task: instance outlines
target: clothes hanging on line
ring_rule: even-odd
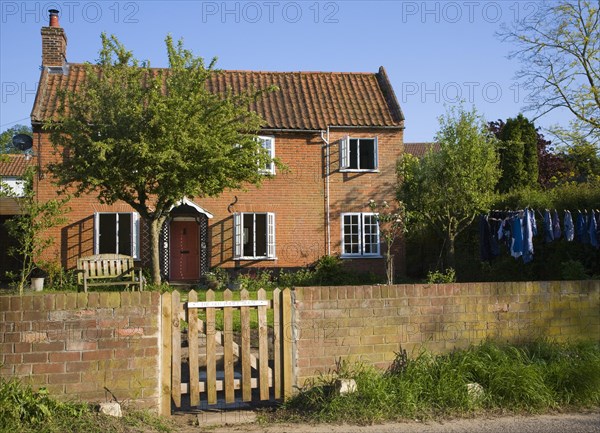
[[[548,243],[554,241],[554,226],[550,210],[546,209],[543,214],[544,224],[544,239],[546,243]]]
[[[558,212],[555,208],[553,213],[552,220],[552,224],[553,234],[554,240],[559,240],[561,237],[560,221],[559,220]]]
[[[533,261],[534,251],[534,239],[538,234],[535,212],[531,209],[527,208],[523,210],[511,211],[492,211],[486,215],[481,215],[479,223],[480,239],[480,255],[482,261],[491,261],[500,255],[500,243],[504,243],[510,255],[516,259],[521,258],[525,264]],[[564,211],[562,231],[558,212],[555,208],[552,212],[547,209],[539,213],[543,223],[543,230],[539,233],[545,243],[557,241],[563,237],[568,242],[576,241],[582,243],[591,245],[594,249],[600,249],[600,211],[594,210],[582,212],[578,210],[575,219],[569,210]]]
[[[569,210],[565,210],[564,219],[564,225],[565,239],[570,242],[574,240],[574,232],[575,234],[573,219],[570,211]]]
[[[535,219],[535,214],[533,210],[526,208],[524,214],[522,221],[523,231],[523,249],[522,247],[523,261],[524,263],[528,263],[532,261],[534,252],[533,239],[537,234],[537,227]]]

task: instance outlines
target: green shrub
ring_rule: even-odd
[[[264,290],[274,289],[276,285],[273,278],[273,272],[270,270],[259,270],[255,272],[254,271],[248,272],[250,273],[241,274],[236,278],[235,282],[240,284],[240,287],[249,291],[257,291],[260,289],[266,289]]]
[[[0,378],[0,431],[21,431],[21,427],[41,429],[47,424],[58,418],[67,416],[77,418],[90,411],[89,405],[81,403],[64,403],[51,398],[45,388],[35,391],[29,386],[23,384],[17,380]]]
[[[437,271],[429,271],[427,277],[427,284],[436,284],[451,283],[456,282],[456,271],[452,268],[448,268],[445,272]]]
[[[63,402],[51,397],[44,387],[35,392],[31,387],[15,379],[8,379],[0,378],[0,432],[29,433],[120,433],[138,431],[149,431],[168,432],[172,431],[172,425],[167,421],[146,411],[132,410],[126,410],[123,419],[100,414],[90,404],[79,402]]]
[[[314,272],[307,268],[303,268],[296,271],[291,272],[287,272],[283,271],[279,274],[278,281],[279,285],[283,287],[310,286],[315,284],[315,279]]]
[[[570,260],[561,263],[561,276],[563,280],[585,280],[589,278],[586,272],[585,266],[579,261]]]

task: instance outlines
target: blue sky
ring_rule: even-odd
[[[376,72],[381,64],[385,67],[406,117],[405,142],[432,140],[438,128],[438,117],[445,112],[445,106],[464,100],[468,106],[474,105],[487,120],[516,116],[525,104],[527,95],[513,77],[519,63],[506,58],[512,46],[501,42],[494,34],[501,25],[532,14],[538,9],[538,1],[282,1],[277,0],[253,1],[12,1],[0,0],[0,79],[1,85],[0,132],[18,123],[28,124],[40,72],[41,52],[40,27],[48,25],[48,9],[60,9],[59,20],[68,37],[67,59],[71,62],[95,61],[100,45],[100,32],[114,34],[140,59],[148,59],[153,66],[166,66],[164,39],[168,33],[176,39],[183,38],[185,46],[206,59],[218,57],[217,66],[223,69],[279,71],[323,71]],[[538,126],[546,127],[556,123],[566,124],[569,119],[556,114],[538,120]]]

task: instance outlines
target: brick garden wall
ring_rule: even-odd
[[[100,293],[30,294],[22,296],[0,296],[0,375],[4,377],[19,377],[36,387],[45,387],[54,395],[96,402],[104,402],[111,398],[103,388],[108,388],[120,401],[127,400],[139,406],[150,408],[157,407],[159,396],[159,355],[160,297],[158,292],[104,292]]]
[[[543,336],[559,340],[584,338],[600,341],[600,281],[571,282],[472,283],[466,284],[296,288],[295,326],[297,342],[296,361],[296,381],[301,386],[309,377],[335,369],[336,360],[342,359],[362,361],[383,368],[387,368],[402,346],[410,355],[413,350],[424,347],[436,353],[445,352],[490,338],[502,341],[516,342]]]
[[[298,386],[318,373],[333,370],[339,359],[358,360],[383,368],[387,367],[401,347],[410,352],[423,347],[438,353],[467,346],[487,338],[515,342],[543,336],[560,340],[584,338],[600,341],[600,281],[569,282],[477,283],[466,284],[296,288],[295,293],[295,333],[291,334],[296,340],[295,373]],[[0,296],[0,376],[19,377],[37,387],[45,387],[54,395],[96,402],[110,399],[103,387],[108,388],[120,400],[127,400],[139,406],[157,408],[160,396],[160,295],[156,292],[94,292],[90,293],[29,294],[22,296]]]

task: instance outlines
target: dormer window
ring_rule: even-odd
[[[340,171],[378,171],[378,147],[377,138],[352,138],[347,136],[340,141]]]

